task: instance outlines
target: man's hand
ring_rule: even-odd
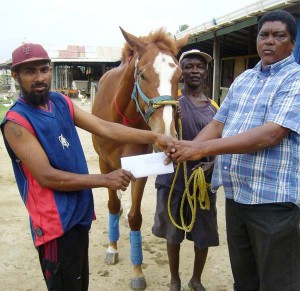
[[[202,143],[200,142],[189,141],[183,140],[178,141],[178,140],[173,141],[174,146],[169,146],[166,151],[165,151],[169,158],[170,158],[175,162],[182,162],[188,160],[199,160],[204,156],[202,150]],[[164,163],[167,164],[171,161],[167,158]]]
[[[174,140],[175,141],[177,140],[173,138],[163,134],[157,134],[157,140],[155,144],[155,147],[161,151],[165,151],[165,153],[168,148],[172,148],[174,144]]]
[[[127,188],[131,180],[135,181],[135,177],[132,174],[132,173],[126,170],[122,169],[119,169],[104,175],[106,175],[105,182],[105,187],[109,188],[113,190],[119,190],[126,191]]]

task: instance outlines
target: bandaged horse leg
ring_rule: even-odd
[[[118,261],[118,257],[117,242],[119,239],[120,234],[119,229],[119,222],[120,214],[115,214],[109,213],[109,238],[110,244],[106,252],[106,256],[105,261],[108,264],[116,264]]]
[[[128,220],[130,228],[130,254],[131,260],[133,267],[133,275],[131,281],[131,285],[132,289],[137,290],[146,288],[146,281],[142,269],[142,263],[143,259],[142,250],[142,243],[141,228],[142,224],[141,203],[143,193],[147,178],[139,178],[131,182],[131,198],[132,203],[130,211],[128,214]]]
[[[139,231],[135,231],[131,230],[130,233],[130,253],[131,263],[133,264],[134,268],[135,278],[134,276],[131,280],[131,288],[136,289],[142,289],[146,288],[146,281],[141,269],[142,261],[143,261],[142,244],[142,239],[141,232]]]

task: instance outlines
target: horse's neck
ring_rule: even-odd
[[[131,61],[123,66],[123,73],[121,74],[121,78],[119,84],[118,89],[115,96],[116,101],[121,111],[124,112],[131,108],[131,107],[135,109],[134,102],[131,102],[131,97],[134,85],[135,80],[134,78],[135,66],[134,59],[131,60]]]

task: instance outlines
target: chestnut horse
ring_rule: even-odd
[[[92,108],[92,113],[103,119],[139,129],[150,130],[176,137],[174,118],[179,80],[181,73],[176,57],[178,50],[186,44],[188,37],[177,41],[166,34],[163,28],[151,33],[146,37],[136,37],[120,28],[126,42],[122,52],[121,65],[105,73],[100,80]],[[130,286],[134,289],[146,289],[146,281],[142,271],[142,240],[140,231],[142,223],[141,202],[147,177],[143,177],[131,183],[131,207],[127,217],[130,229],[130,255],[133,266],[133,275]],[[102,173],[107,173],[120,168],[120,157],[151,153],[153,150],[152,145],[144,144],[142,139],[140,144],[116,142],[92,135],[92,139],[95,150],[99,156],[100,169]],[[106,253],[106,263],[115,264],[118,260],[117,242],[119,238],[119,218],[122,211],[121,206],[120,193],[108,188],[109,199],[108,203],[109,213],[109,247]]]

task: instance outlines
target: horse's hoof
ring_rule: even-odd
[[[108,252],[106,252],[105,263],[109,265],[113,265],[118,263],[118,252],[114,253]]]
[[[137,291],[139,290],[143,290],[145,289],[147,285],[146,282],[145,277],[136,277],[131,279],[131,287],[132,289]]]

